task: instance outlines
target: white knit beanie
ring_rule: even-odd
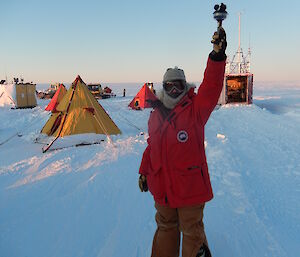
[[[163,83],[166,82],[174,81],[179,80],[186,81],[185,75],[183,70],[178,68],[176,65],[174,68],[168,68],[165,73],[163,77]]]

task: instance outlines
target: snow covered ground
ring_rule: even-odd
[[[33,143],[50,114],[43,110],[50,100],[38,100],[38,107],[33,109],[13,110],[6,108],[0,108],[0,143],[10,139],[0,146],[0,257],[73,257],[77,256],[88,257],[143,257],[150,256],[152,239],[156,226],[154,218],[154,204],[150,193],[140,193],[137,183],[139,166],[143,151],[146,147],[147,125],[150,110],[138,111],[128,110],[127,105],[142,85],[111,85],[118,97],[99,101],[122,131],[122,135],[113,138],[114,142],[81,147],[73,147],[42,154],[42,145]],[[215,198],[205,207],[205,219],[206,231],[213,257],[242,257],[265,256],[298,257],[300,250],[300,108],[300,86],[261,85],[256,86],[254,93],[254,104],[250,106],[233,105],[221,107],[213,113],[206,127],[207,155]],[[128,97],[120,97],[125,86]]]

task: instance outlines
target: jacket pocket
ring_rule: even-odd
[[[155,199],[160,199],[164,197],[165,195],[165,188],[164,177],[160,168],[158,170],[150,172],[147,176],[147,182],[150,193],[151,192]]]
[[[173,188],[174,194],[178,195],[179,197],[183,199],[207,194],[208,190],[206,184],[204,173],[203,166],[197,165],[193,166],[191,166],[183,170],[174,171],[173,174],[174,179],[173,182]]]

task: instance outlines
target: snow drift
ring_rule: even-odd
[[[147,138],[147,121],[151,110],[135,111],[129,110],[127,106],[141,85],[126,88],[126,92],[132,92],[126,97],[118,97],[99,101],[124,134],[115,137],[113,143],[105,142],[98,145],[68,148],[43,154],[41,150],[42,145],[33,143],[50,114],[43,110],[49,101],[39,100],[39,106],[30,110],[20,110],[0,109],[0,143],[11,137],[8,141],[0,146],[0,256],[20,257],[59,256],[92,256],[111,257],[132,256],[143,257],[150,256],[152,239],[156,226],[154,218],[155,213],[152,198],[149,193],[140,193],[137,183],[138,169]],[[215,198],[206,205],[204,222],[208,239],[213,256],[218,257],[276,256],[295,257],[299,256],[300,226],[300,186],[300,136],[299,132],[300,116],[300,88],[292,88],[287,91],[283,86],[271,90],[262,87],[254,91],[254,105],[248,106],[233,105],[221,107],[213,113],[206,127],[206,148],[209,167]],[[122,91],[124,84],[112,89],[117,93]]]

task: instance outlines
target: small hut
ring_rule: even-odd
[[[14,78],[14,82],[6,84],[7,83],[2,83],[0,86],[0,106],[10,105],[13,108],[32,108],[36,106],[37,105],[36,94],[36,84],[31,83],[23,83],[23,78],[19,84],[19,78]]]

